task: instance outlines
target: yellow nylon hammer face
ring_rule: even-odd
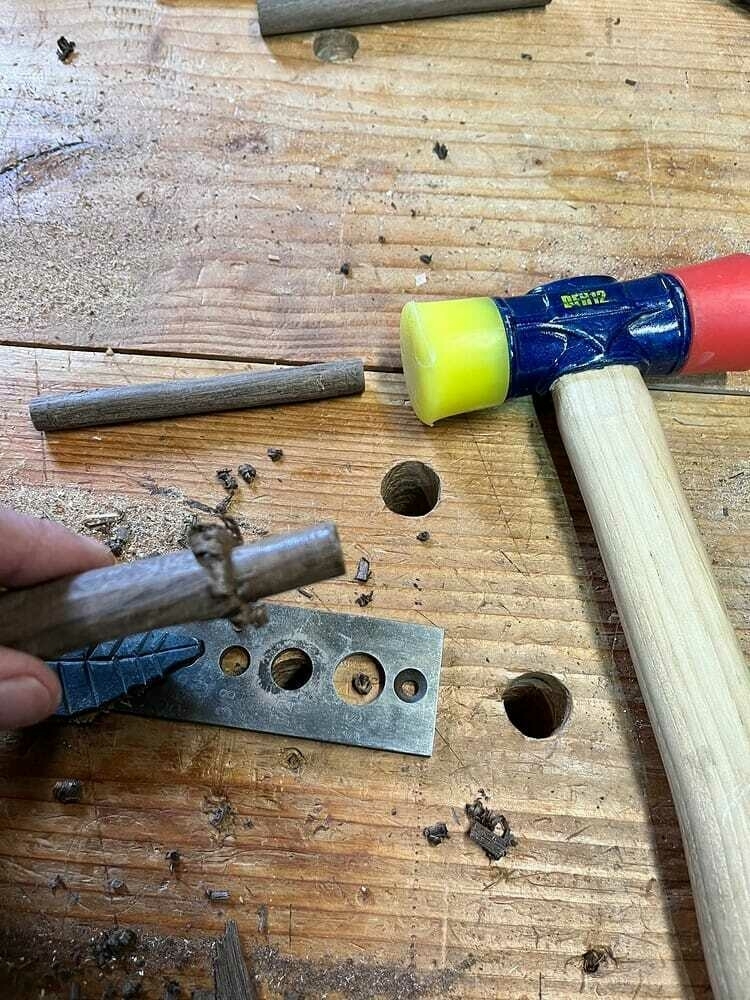
[[[507,335],[499,310],[491,297],[458,300],[408,303],[402,311],[400,328],[402,361],[409,394],[414,410],[421,421],[429,425],[445,417],[498,405],[505,400],[509,389],[510,365]]]

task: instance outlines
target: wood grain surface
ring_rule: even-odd
[[[246,952],[264,972],[268,997],[283,998],[299,977],[333,967],[330,983],[346,974],[346,961],[415,976],[414,996],[496,997],[571,1000],[579,995],[707,1000],[710,996],[674,809],[592,533],[551,426],[550,413],[518,400],[497,413],[474,414],[429,430],[414,422],[400,375],[370,374],[364,396],[299,406],[81,431],[44,439],[30,426],[26,403],[35,392],[149,381],[171,375],[203,377],[237,370],[230,363],[8,348],[0,352],[4,490],[35,484],[53,515],[63,486],[78,487],[130,501],[215,504],[223,495],[214,470],[250,460],[260,468],[256,484],[238,494],[236,516],[277,531],[329,516],[339,522],[349,576],[288,598],[308,606],[433,623],[447,630],[435,756],[428,761],[266,736],[107,715],[90,724],[4,737],[0,762],[0,883],[7,906],[29,934],[39,925],[71,936],[77,927],[120,925],[187,939],[220,934],[228,916],[237,920]],[[654,398],[743,649],[750,652],[748,401],[744,396],[656,393]],[[573,711],[565,728],[547,742],[526,739],[507,721],[501,696],[509,683],[528,671],[551,673],[568,685]],[[423,519],[398,516],[385,507],[380,491],[383,474],[404,458],[426,462],[441,476],[441,500]],[[519,843],[506,859],[493,866],[465,835],[464,805],[482,788],[508,817]],[[210,983],[210,961],[201,952],[165,974],[188,988]],[[82,778],[83,803],[64,806],[52,800],[52,784],[65,776]],[[360,556],[371,559],[373,602],[360,612],[354,602],[364,587],[352,580]],[[595,976],[583,976],[580,959],[586,950],[606,947],[616,956]],[[89,973],[82,996],[99,999],[105,982],[122,983],[119,970],[100,978]],[[226,796],[234,812],[220,831],[209,823],[211,804]],[[421,828],[445,821],[452,837],[440,847],[429,847]],[[145,997],[162,998],[161,966],[148,961]],[[205,888],[229,889],[229,904],[209,904]],[[269,444],[284,447],[282,463],[262,462]],[[113,876],[126,881],[126,896],[106,891]],[[37,986],[48,966],[41,958],[29,968]],[[175,874],[164,859],[171,848],[183,856]],[[58,873],[68,888],[53,892],[48,885]],[[360,985],[357,1000],[379,994]],[[266,945],[284,957],[269,960]]]
[[[128,348],[260,360],[323,360],[352,355],[389,370],[398,366],[397,317],[401,304],[414,295],[518,294],[547,279],[589,272],[628,276],[748,248],[750,150],[746,141],[750,18],[746,6],[726,0],[560,0],[543,9],[357,28],[358,50],[350,63],[327,63],[314,57],[312,34],[262,40],[253,4],[92,0],[82,7],[59,0],[0,0],[0,242],[1,336],[6,342]],[[60,33],[77,41],[76,54],[68,65],[55,58],[55,40]],[[432,150],[436,140],[446,144],[449,156],[441,162]]]
[[[130,551],[157,546],[196,507],[224,499],[215,470],[251,461],[260,476],[233,501],[244,524],[277,531],[332,516],[340,525],[351,578],[362,555],[372,561],[373,603],[359,612],[355,601],[365,587],[349,578],[288,598],[310,606],[435,623],[447,630],[435,757],[426,761],[278,738],[106,715],[89,724],[4,736],[0,745],[0,973],[6,994],[69,1000],[68,972],[86,1000],[123,987],[124,967],[72,969],[96,930],[132,926],[141,934],[145,1000],[162,1000],[167,981],[179,980],[185,993],[212,985],[210,946],[233,916],[267,999],[294,996],[571,1000],[581,994],[613,1000],[710,1000],[674,809],[596,546],[547,408],[523,401],[430,430],[418,426],[405,403],[397,346],[398,310],[410,297],[519,293],[546,279],[586,272],[630,276],[748,247],[750,156],[746,140],[750,14],[732,0],[554,0],[548,9],[359,28],[341,51],[320,49],[334,63],[316,57],[313,34],[262,40],[253,2],[0,0],[0,464],[2,500],[80,525],[114,503],[143,526]],[[40,437],[28,420],[28,401],[41,392],[224,374],[264,361],[318,361],[362,356],[373,369],[364,398]],[[750,649],[748,378],[656,393],[655,401],[744,652]],[[554,673],[570,688],[574,707],[565,729],[547,742],[529,741],[509,724],[501,698],[509,682],[530,671]],[[390,513],[379,494],[382,476],[403,458],[428,462],[441,477],[441,503],[424,519]],[[495,866],[464,835],[463,806],[482,788],[508,817],[520,844]],[[69,776],[84,781],[83,802],[64,806],[51,798],[53,783]],[[438,820],[449,824],[450,840],[431,848],[420,831]],[[54,55],[59,34],[76,40],[76,53],[66,65]],[[606,955],[595,976],[581,971],[586,950]],[[233,807],[222,830],[209,821],[224,797]],[[231,891],[229,904],[208,903],[208,887]],[[271,465],[267,447],[284,447],[284,461]],[[164,855],[182,853],[174,872]]]

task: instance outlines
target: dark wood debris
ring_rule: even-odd
[[[66,889],[67,887],[63,878],[59,873],[47,882],[48,887],[53,894],[56,894],[58,889]]]
[[[69,40],[64,36],[60,36],[57,40],[57,53],[58,59],[62,62],[67,62],[74,52],[76,47],[76,42]]]
[[[115,557],[121,556],[131,539],[132,535],[132,530],[129,524],[120,524],[113,532],[107,540],[107,544],[110,550]]]
[[[525,61],[532,61],[534,56],[530,53],[524,52],[522,53],[521,54],[521,59]]]
[[[424,543],[430,541],[431,536],[429,531],[420,531],[416,537],[419,542]]]
[[[267,450],[267,454],[273,463],[278,462],[283,459],[284,453],[282,448],[276,447],[269,447]]]
[[[344,276],[349,276],[351,272],[351,265],[347,262],[343,262],[339,269],[340,274]]]
[[[315,595],[312,591],[304,587],[299,587],[301,588],[297,588],[298,593],[302,596],[308,599],[314,599]]]
[[[238,481],[232,472],[230,468],[223,468],[216,471],[216,477],[223,486],[227,492],[232,493],[236,492],[239,487]]]
[[[206,889],[205,891],[207,899],[211,902],[219,902],[228,901],[230,898],[230,893],[228,890],[220,889]]]
[[[633,79],[627,78],[626,78],[624,82],[629,86],[633,87],[637,86],[637,81]]]
[[[424,253],[419,256],[419,261],[426,265],[430,265],[433,259],[433,255],[431,254]]]
[[[168,863],[170,873],[175,873],[179,867],[181,860],[180,851],[173,849],[166,851],[165,858]]]
[[[433,147],[433,151],[439,160],[443,161],[447,159],[448,155],[448,149],[446,145],[440,141],[436,141]]]
[[[478,797],[474,803],[465,805],[466,813],[471,823],[468,833],[469,838],[480,847],[490,859],[496,861],[505,857],[508,852],[509,848],[516,846],[517,842],[510,829],[509,823],[504,815],[486,806]]]
[[[104,968],[114,962],[133,951],[137,943],[137,935],[135,931],[127,928],[123,929],[116,928],[101,932],[90,941],[91,955],[99,968]]]
[[[352,689],[358,694],[364,696],[368,695],[372,689],[372,681],[368,674],[362,672],[353,676],[352,681]]]
[[[372,590],[368,592],[364,592],[357,597],[355,602],[359,607],[363,608],[369,605],[373,601],[374,593]]]
[[[362,557],[359,561],[354,579],[354,582],[365,583],[369,580],[371,573],[371,565],[368,559]]]
[[[231,818],[233,811],[231,803],[228,799],[220,799],[214,803],[208,802],[209,810],[208,817],[208,821],[211,826],[218,830],[223,828]]]
[[[438,846],[450,837],[447,825],[443,822],[438,822],[423,829],[423,835],[431,846]]]
[[[55,783],[52,793],[55,800],[63,804],[78,803],[82,800],[83,794],[83,787],[82,782],[78,779],[64,779]]]
[[[237,471],[240,476],[246,483],[250,484],[254,482],[257,476],[257,471],[255,467],[248,463],[246,463],[239,466]]]
[[[112,895],[127,895],[128,892],[126,883],[121,878],[111,878],[107,884],[107,891]]]
[[[581,967],[583,972],[588,975],[595,975],[602,967],[607,965],[610,961],[617,965],[613,950],[608,946],[599,946],[590,949],[585,952],[581,958]]]

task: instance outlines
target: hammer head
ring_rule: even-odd
[[[632,364],[649,376],[750,370],[750,256],[741,254],[625,282],[599,276],[567,279],[535,288],[525,296],[407,303],[401,315],[401,353],[409,394],[417,416],[427,425],[456,414],[499,405],[507,398],[548,391],[556,379],[572,373],[612,365]]]

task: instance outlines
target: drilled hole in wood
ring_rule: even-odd
[[[359,45],[358,38],[349,31],[341,29],[331,29],[317,33],[313,41],[313,54],[321,61],[336,63],[352,60],[358,51]]]
[[[363,653],[353,653],[342,660],[336,668],[333,678],[334,687],[338,696],[346,703],[359,706],[370,704],[378,698],[385,685],[385,674],[382,666],[374,657]]]
[[[227,648],[220,654],[219,665],[221,669],[227,676],[236,677],[240,676],[247,670],[250,665],[251,659],[248,650],[238,645],[234,645]]]
[[[566,723],[572,708],[572,699],[568,688],[552,675],[540,673],[526,673],[511,682],[502,696],[507,717],[513,726],[525,736],[535,739],[545,739],[554,735]]]
[[[301,689],[312,677],[313,669],[312,662],[308,654],[299,648],[290,648],[281,651],[275,656],[271,664],[271,675],[274,682],[281,689],[289,691]]]
[[[427,692],[427,681],[423,674],[418,670],[409,668],[400,672],[397,676],[394,682],[394,689],[397,696],[403,701],[409,703],[415,703],[421,700]]]
[[[387,507],[394,513],[409,517],[421,517],[431,512],[438,503],[440,495],[440,479],[436,472],[429,466],[419,461],[410,460],[399,463],[387,472],[381,483],[381,495]]]

